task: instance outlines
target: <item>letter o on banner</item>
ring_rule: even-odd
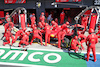
[[[56,63],[60,61],[61,60],[61,56],[59,54],[53,53],[48,53],[50,54],[46,54],[44,57],[44,61],[48,63]],[[54,60],[49,60],[48,57],[50,56],[54,56],[58,57]]]

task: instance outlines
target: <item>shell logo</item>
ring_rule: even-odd
[[[53,33],[52,35],[51,33],[51,37],[54,37]]]

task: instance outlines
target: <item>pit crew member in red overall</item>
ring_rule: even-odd
[[[24,32],[21,28],[20,30],[16,32],[14,42],[16,41],[19,36],[19,39],[23,39],[22,38],[25,32],[25,29]]]
[[[11,22],[11,18],[10,17],[9,12],[7,12],[5,18],[7,22]]]
[[[64,42],[64,38],[66,34],[70,32],[70,30],[65,31],[67,30],[61,30],[63,31],[59,31],[57,35],[58,41],[58,48],[61,48],[61,39],[62,41],[63,42]]]
[[[71,49],[76,51],[74,52],[78,51],[79,47],[77,46],[80,45],[78,41],[78,37],[76,36],[72,39],[71,44],[71,48],[68,50],[72,50]]]
[[[98,43],[98,38],[96,34],[94,34],[94,30],[92,29],[90,29],[89,33],[90,33],[86,39],[87,51],[87,61],[89,61],[90,52],[91,48],[93,53],[94,58],[94,62],[98,61],[97,60],[96,58],[96,54],[95,50],[96,52],[95,47],[96,43]]]
[[[34,12],[30,18],[31,20],[31,27],[32,29],[35,25],[36,27],[36,21],[35,23],[36,18]]]
[[[13,22],[9,22],[4,25],[5,30],[4,37],[5,35],[5,34],[7,30],[7,29],[11,28],[11,30],[14,26]]]
[[[63,10],[60,14],[60,24],[63,24],[64,22],[65,14]]]
[[[32,33],[33,33],[33,36],[31,42],[30,42],[30,45],[32,45],[32,43],[35,38],[37,38],[40,39],[41,45],[43,45],[43,43],[42,43],[42,34],[41,34],[40,30],[37,29],[37,27],[33,27],[33,32]],[[40,34],[40,35],[39,34]],[[41,35],[41,36],[40,35]]]
[[[40,21],[41,22],[45,22],[45,19],[44,12],[42,12],[40,18],[39,17]]]
[[[48,25],[50,24],[46,23],[44,28],[45,32],[45,46],[47,46],[47,40],[50,44],[50,37],[51,29],[52,27]]]
[[[58,25],[58,20],[59,19],[55,18],[55,21]]]
[[[3,42],[4,47],[5,45],[6,44],[10,44],[12,46],[14,38],[13,34],[11,32],[12,29],[10,28],[8,28],[5,34],[5,35],[7,42]],[[12,44],[11,42],[10,38],[11,40],[12,38]]]
[[[21,44],[23,44],[23,48],[28,45],[29,45],[29,41],[28,43],[29,39],[29,35],[30,33],[29,32],[25,32],[22,37],[22,38],[19,43],[19,47],[21,47]]]
[[[77,34],[78,32],[78,39],[81,39],[80,43],[81,43],[82,50],[84,50],[84,45],[83,47],[82,43],[86,42],[86,36],[84,34],[80,34],[82,33],[78,31]]]

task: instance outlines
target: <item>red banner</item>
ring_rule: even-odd
[[[4,0],[5,4],[9,4],[20,3],[26,3],[26,0]]]
[[[73,0],[73,2],[80,2],[82,0]]]
[[[70,0],[56,0],[56,2],[68,2]]]
[[[0,11],[0,18],[4,17],[4,11]]]
[[[56,0],[56,2],[80,2],[82,0]]]

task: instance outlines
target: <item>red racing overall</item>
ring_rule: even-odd
[[[58,48],[61,48],[60,44],[61,46],[61,40],[64,40],[64,36],[66,35],[66,31],[64,30],[60,31],[59,31],[57,35],[58,41]]]
[[[78,39],[76,35],[72,40],[71,43],[71,48],[69,48],[76,51],[74,52],[78,51],[79,47],[76,45],[80,45],[78,41]]]
[[[55,18],[55,21],[58,25],[58,20],[59,19]]]
[[[22,44],[23,44],[23,48],[28,45],[29,45],[29,41],[28,43],[29,39],[29,32],[25,32],[22,37],[22,38],[19,43],[19,48],[21,45]]]
[[[96,62],[97,59],[96,58],[95,46],[97,42],[98,44],[98,39],[97,35],[96,35],[93,33],[92,33],[89,35],[88,36],[86,39],[87,51],[87,61],[89,61],[89,57],[90,55],[89,56],[90,53],[91,48],[93,53],[94,58],[94,62]],[[88,42],[90,43],[87,43]]]
[[[65,14],[63,10],[60,15],[60,24],[63,24],[64,22]]]
[[[19,36],[19,39],[23,39],[22,38],[24,34],[24,32],[21,28],[20,30],[16,32],[14,42],[16,41]]]
[[[78,34],[78,39],[81,38],[81,41],[80,41],[82,49],[84,50],[84,48],[82,44],[82,43],[86,42],[86,36],[85,35],[80,33],[79,31]]]
[[[45,22],[45,17],[43,12],[42,11],[40,18],[39,17],[40,21],[41,22]]]
[[[5,18],[7,22],[11,22],[11,19],[9,13],[7,11]]]
[[[50,26],[46,23],[44,30],[45,30],[45,46],[47,46],[47,40],[50,44],[50,37],[51,29],[50,31],[51,27],[52,26]]]
[[[36,18],[34,13],[33,13],[31,18],[30,16],[31,22],[31,28],[32,28],[37,25],[35,24],[36,22],[35,23]]]
[[[32,44],[33,41],[36,38],[40,39],[41,45],[43,45],[43,43],[42,43],[42,34],[41,34],[40,30],[38,30],[36,27],[33,28],[33,36],[31,41],[30,44]],[[40,35],[39,34],[40,34]],[[40,35],[41,35],[41,36]]]
[[[14,24],[11,22],[6,23],[4,26],[5,30],[4,37],[5,35],[5,34],[8,28],[10,28],[10,29],[14,27]]]
[[[5,35],[7,42],[3,42],[4,47],[5,45],[6,44],[10,44],[12,46],[14,38],[14,37],[11,32],[11,29],[9,27],[8,29],[5,34]],[[12,40],[12,44],[10,41],[10,37]]]

